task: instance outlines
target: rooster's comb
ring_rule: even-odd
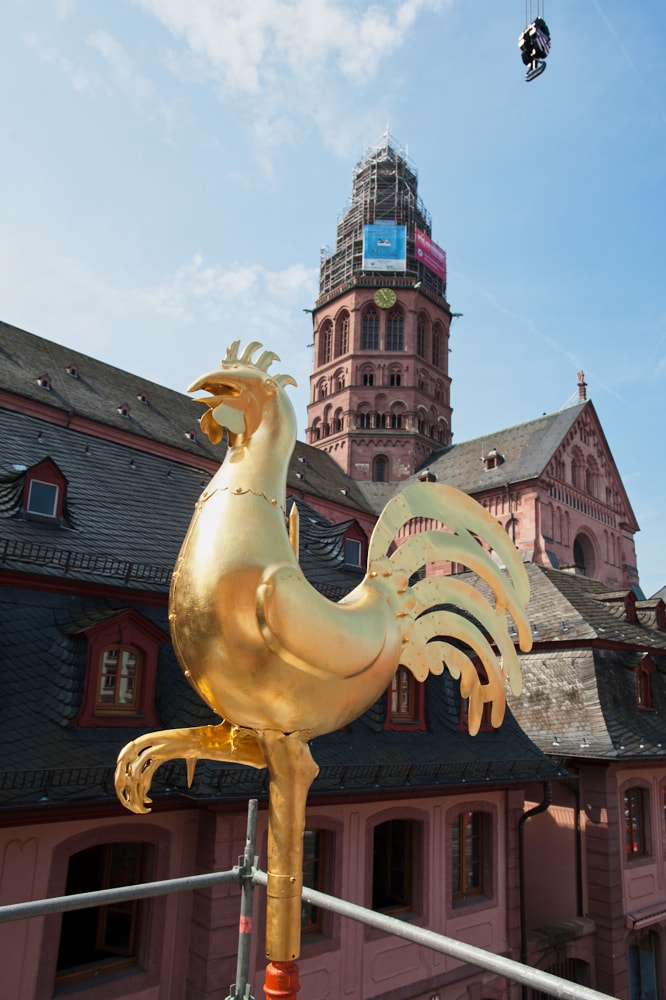
[[[270,350],[264,350],[256,361],[252,361],[252,355],[264,345],[258,342],[250,342],[245,348],[239,358],[240,340],[236,340],[227,348],[226,355],[221,361],[221,367],[235,367],[239,365],[245,365],[266,372],[274,361],[280,361],[279,356]],[[287,385],[297,386],[295,379],[286,373],[273,376],[274,380],[283,388]]]

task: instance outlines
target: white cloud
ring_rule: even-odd
[[[102,56],[110,71],[115,88],[128,99],[135,111],[152,105],[156,107],[159,113],[170,127],[173,123],[173,114],[167,104],[158,97],[155,87],[151,80],[138,71],[124,48],[110,33],[99,28],[88,37],[88,44]]]
[[[53,66],[64,75],[74,90],[80,93],[94,94],[98,92],[109,92],[97,75],[86,70],[61,54],[54,46],[44,44],[35,36],[31,35],[26,38],[27,44],[31,46],[39,58]]]
[[[209,0],[184,3],[180,0],[134,0],[135,4],[158,19],[184,48],[172,49],[164,56],[167,67],[182,78],[199,82],[213,81],[221,100],[243,99],[250,107],[255,135],[271,145],[288,135],[293,121],[323,121],[338,116],[331,106],[332,95],[342,82],[357,88],[377,78],[381,64],[399,48],[420,14],[427,10],[436,11],[453,4],[456,0],[397,0],[380,5],[337,0]],[[343,114],[349,120],[352,112],[348,103]],[[395,84],[395,78],[389,73],[387,87]]]

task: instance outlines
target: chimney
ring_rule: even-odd
[[[582,402],[586,401],[587,397],[587,384],[584,380],[584,372],[579,370],[578,375],[578,401]]]

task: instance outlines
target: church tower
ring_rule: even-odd
[[[431,217],[418,197],[417,174],[405,151],[386,137],[379,146],[367,150],[354,172],[351,199],[338,226],[335,251],[322,250],[319,294],[313,313],[314,339],[314,364],[311,376],[307,442],[329,453],[349,476],[360,481],[400,481],[410,476],[434,450],[451,443],[450,379],[448,373],[450,309],[446,299],[446,256],[431,238]]]

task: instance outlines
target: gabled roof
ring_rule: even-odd
[[[436,476],[437,481],[445,483],[472,495],[502,486],[537,478],[542,472],[584,408],[589,403],[581,403],[553,413],[472,439],[447,446],[434,452],[416,473],[406,481],[381,483],[367,482],[359,484],[368,502],[377,514],[389,500],[410,482],[418,481],[427,469]],[[493,449],[500,453],[504,461],[492,469],[486,470],[483,459]]]
[[[456,444],[433,454],[426,464],[439,480],[472,494],[507,484],[522,482],[539,477],[584,408],[592,405],[587,401],[518,425],[491,432],[480,437]],[[505,459],[493,469],[486,470],[483,460],[493,448]]]

